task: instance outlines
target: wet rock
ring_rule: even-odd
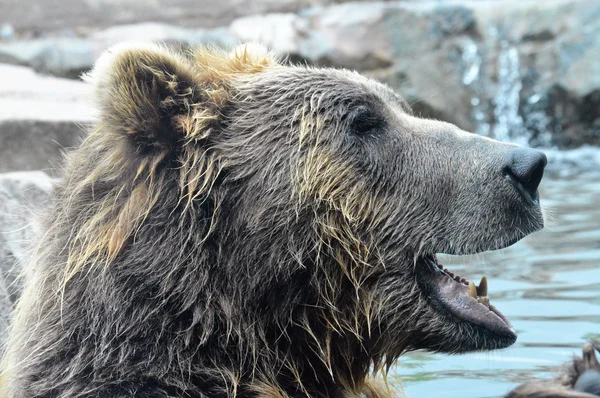
[[[558,39],[556,44],[557,48],[557,62],[559,81],[562,86],[567,88],[579,97],[584,97],[595,90],[600,89],[600,20],[593,25],[583,26],[568,33]],[[600,10],[600,4],[597,8]]]
[[[302,44],[309,32],[308,22],[304,19],[295,14],[289,13],[285,14],[276,14],[258,15],[247,17],[237,19],[230,24],[228,32],[237,42],[259,42],[265,44],[274,51],[282,54],[293,55],[300,55]]]
[[[538,2],[533,0],[481,1],[431,1],[348,2],[335,0],[263,0],[256,2],[241,0],[216,1],[184,12],[185,0],[166,8],[161,0],[150,5],[127,0],[120,11],[110,17],[94,7],[101,4],[112,7],[103,0],[99,3],[83,1],[79,6],[97,10],[97,21],[91,31],[65,24],[61,39],[46,37],[33,40],[13,40],[0,44],[0,61],[31,66],[41,72],[71,77],[89,68],[103,50],[122,40],[158,40],[185,46],[206,43],[229,46],[246,41],[260,41],[295,62],[355,69],[384,81],[404,95],[420,115],[447,120],[466,130],[513,142],[538,146],[577,147],[587,144],[598,145],[598,103],[596,93],[600,88],[600,3],[594,0]],[[97,30],[106,23],[119,24],[147,20],[151,14],[162,23],[138,23]],[[157,16],[156,11],[161,4],[166,11]],[[177,25],[167,25],[178,18]],[[206,22],[201,15],[212,17]]]
[[[391,43],[384,22],[387,6],[382,3],[369,4],[361,3],[349,3],[331,7],[310,9],[300,15],[308,20],[312,29],[306,40],[302,45],[302,57],[320,65],[339,66],[353,69],[364,70],[374,69],[391,66],[393,62],[393,53]]]
[[[248,15],[271,13],[294,12],[307,7],[333,2],[326,0],[205,0],[201,2],[190,0],[155,0],[151,1],[135,0],[122,0],[117,2],[110,0],[88,0],[74,1],[52,0],[33,0],[25,2],[18,0],[3,0],[0,4],[0,22],[12,22],[17,31],[23,32],[40,30],[46,32],[52,32],[68,29],[76,29],[80,27],[99,29],[114,25],[129,24],[150,21],[168,23],[188,27],[214,27],[226,25],[236,18]]]
[[[0,172],[4,172],[16,170],[43,170],[54,175],[62,159],[62,152],[76,146],[83,135],[83,128],[75,122],[70,121],[36,120],[6,120],[0,122],[0,138],[2,142],[0,153]]]
[[[481,37],[476,43],[483,62],[480,74],[475,84],[483,98],[491,98],[493,111],[487,113],[487,122],[491,127],[491,136],[503,122],[498,116],[507,117],[513,122],[504,124],[504,130],[510,132],[505,136],[514,141],[519,136],[522,143],[545,146],[568,147],[599,144],[597,129],[595,125],[600,104],[592,94],[600,88],[600,22],[600,3],[590,0],[584,0],[579,2],[558,1],[544,4],[526,1],[483,5],[474,9]],[[500,62],[507,55],[512,59],[507,63]],[[500,95],[505,87],[513,87],[512,91],[506,90]],[[505,106],[504,111],[499,112],[501,106]],[[589,105],[582,109],[584,102]]]
[[[21,275],[27,262],[31,247],[37,236],[38,232],[35,216],[43,207],[50,194],[53,180],[43,172],[20,172],[0,174],[0,339],[3,340],[11,310],[21,291]]]
[[[0,40],[11,40],[14,36],[14,28],[11,24],[5,23],[1,25],[0,26]]]
[[[5,43],[0,43],[0,62],[31,67],[37,72],[62,77],[77,79],[84,72],[90,69],[97,58],[107,49],[113,45],[123,41],[157,41],[169,44],[177,44],[196,45],[208,43],[224,46],[232,46],[240,40],[228,33],[227,28],[219,28],[210,30],[198,29],[190,29],[159,23],[139,23],[141,24],[115,26],[104,30],[92,33],[86,38],[73,37],[47,38],[28,40],[17,40]]]
[[[29,68],[0,64],[0,142],[0,172],[24,170],[49,170],[58,164],[63,150],[76,145],[83,132],[83,126],[94,119],[94,111],[87,103],[88,88],[84,83],[71,80],[37,75]]]
[[[201,45],[209,43],[214,45],[225,46],[230,46],[236,44],[237,39],[229,34],[226,28],[220,28],[208,30],[204,29],[192,29],[160,23],[149,22],[136,24],[115,26],[101,31],[96,32],[90,35],[89,41],[94,49],[94,60],[101,55],[102,52],[114,45],[124,40],[141,42],[144,41],[152,41],[163,42],[170,44]],[[91,68],[92,62],[86,67]]]
[[[84,71],[88,69],[93,63],[97,55],[91,42],[87,40],[79,38],[54,38],[50,39],[40,39],[21,41],[16,41],[0,44],[0,62],[29,66],[39,72],[52,74],[58,76],[76,78]]]
[[[430,21],[430,32],[441,40],[450,37],[462,34],[475,34],[476,25],[477,23],[473,14],[473,10],[467,7],[459,5],[452,6],[443,6],[435,7],[428,18]]]
[[[577,93],[570,90],[566,90],[563,86],[555,85],[546,90],[542,99],[546,104],[545,112],[549,115],[553,115],[548,124],[548,129],[552,134],[552,143],[563,148],[574,148],[586,144],[600,146],[600,91],[597,90],[581,98]]]
[[[344,4],[306,10],[299,14],[308,19],[311,29],[301,48],[301,58],[320,65],[355,69],[385,82],[403,94],[409,102],[415,104],[417,113],[423,116],[441,118],[458,124],[467,129],[474,129],[468,105],[470,98],[469,91],[462,83],[463,66],[460,61],[460,53],[457,49],[465,36],[474,32],[475,22],[471,9],[456,5],[442,5],[432,2],[409,2],[365,3]]]

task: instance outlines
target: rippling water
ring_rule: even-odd
[[[538,377],[552,377],[557,366],[569,360],[574,354],[581,355],[581,345],[590,337],[600,337],[600,169],[585,171],[565,165],[554,168],[545,178],[540,188],[543,206],[550,208],[551,221],[543,231],[528,237],[510,248],[476,257],[439,258],[449,269],[477,282],[485,274],[489,282],[489,295],[493,304],[510,319],[519,336],[516,344],[505,350],[456,356],[415,352],[402,357],[393,371],[393,379],[400,383],[409,398],[475,398],[500,397],[519,383]]]

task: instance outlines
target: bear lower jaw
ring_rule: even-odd
[[[435,255],[429,255],[421,258],[419,262],[420,277],[431,292],[430,299],[438,301],[446,312],[475,328],[482,329],[493,336],[497,337],[504,342],[501,346],[508,346],[513,344],[517,339],[516,331],[508,320],[497,308],[490,304],[488,296],[487,279],[484,275],[478,287],[459,275],[455,275],[439,264]]]

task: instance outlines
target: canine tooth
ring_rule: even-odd
[[[483,305],[489,306],[489,298],[487,297],[480,297],[477,299],[478,303],[485,304]]]
[[[476,299],[477,297],[477,289],[475,285],[472,281],[470,281],[468,287],[468,295]]]
[[[478,287],[477,288],[477,292],[478,296],[487,296],[488,291],[488,287],[487,280],[486,276],[483,276]]]

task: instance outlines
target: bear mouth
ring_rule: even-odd
[[[491,304],[488,295],[488,284],[487,279],[484,275],[478,285],[446,269],[438,261],[435,255],[428,255],[420,258],[418,266],[429,288],[430,298],[436,303],[435,307],[442,307],[448,313],[461,320],[500,337],[512,344],[517,336],[514,328],[505,316],[495,307]]]

